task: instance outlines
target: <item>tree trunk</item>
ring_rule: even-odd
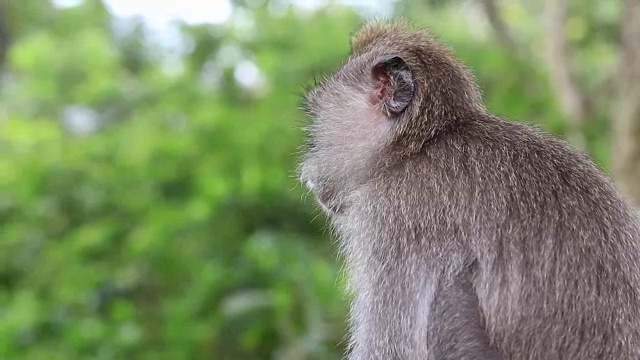
[[[585,123],[591,117],[588,99],[580,85],[574,72],[572,52],[569,46],[565,30],[565,26],[568,16],[569,0],[547,0],[545,6],[546,18],[548,22],[547,27],[546,39],[548,62],[552,83],[561,105],[562,110],[567,118],[568,126],[567,139],[579,148],[586,149],[584,130]]]
[[[612,108],[612,173],[617,184],[636,206],[640,206],[640,0],[626,0],[621,25],[621,50],[617,81],[618,92]]]
[[[510,31],[500,15],[495,0],[481,0],[480,2],[483,11],[497,39],[501,46],[511,53],[518,55],[518,49]]]
[[[6,0],[0,0],[0,80],[2,79],[1,77],[2,73],[5,68],[8,57],[9,45],[10,45],[9,26],[8,4],[7,4]]]

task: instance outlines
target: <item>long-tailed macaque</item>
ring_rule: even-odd
[[[574,360],[597,359],[613,360],[640,359],[640,227],[631,208],[589,158],[563,141],[527,125],[506,120],[487,111],[473,76],[446,47],[437,42],[429,33],[398,22],[372,22],[363,27],[352,39],[352,51],[345,64],[306,94],[304,109],[310,117],[308,148],[300,166],[300,179],[313,191],[338,234],[354,299],[351,305],[349,360],[452,359]]]

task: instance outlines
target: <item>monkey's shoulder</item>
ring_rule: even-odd
[[[504,173],[513,176],[535,175],[534,180],[538,182],[557,181],[559,176],[566,177],[578,176],[580,181],[608,182],[604,173],[588,155],[577,149],[566,141],[530,124],[513,121],[497,117],[487,117],[478,121],[467,124],[448,136],[443,145],[450,150],[450,156],[455,159],[475,165],[469,168],[496,174]]]
[[[465,202],[463,198],[497,202],[503,202],[507,199],[537,206],[561,202],[570,203],[585,203],[595,209],[608,205],[615,207],[625,207],[624,202],[610,179],[589,156],[573,147],[569,143],[533,126],[496,117],[486,117],[461,126],[441,136],[425,146],[422,152],[392,168],[393,174],[385,177],[385,184],[378,184],[375,190],[389,188],[388,194],[393,197],[402,196],[406,199],[420,199],[431,198],[446,201],[457,198],[460,203]]]

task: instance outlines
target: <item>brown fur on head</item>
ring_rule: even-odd
[[[366,24],[351,39],[352,51],[346,63],[307,94],[304,107],[313,121],[308,129],[312,144],[301,168],[301,179],[316,192],[326,210],[339,211],[348,203],[349,195],[370,178],[382,162],[388,164],[421,151],[425,143],[436,137],[438,133],[455,127],[478,112],[484,111],[480,92],[471,73],[451,55],[451,51],[439,43],[425,29],[414,29],[400,21],[392,22],[375,21]]]
[[[407,64],[413,75],[416,86],[413,105],[406,114],[410,121],[401,123],[396,141],[409,135],[412,139],[404,139],[403,144],[420,147],[426,138],[434,135],[437,131],[461,121],[467,114],[461,112],[482,110],[483,106],[480,91],[471,72],[457,60],[453,52],[447,47],[440,43],[425,29],[415,29],[400,20],[395,22],[374,21],[365,25],[351,38],[352,52],[351,58],[381,51],[396,54]]]

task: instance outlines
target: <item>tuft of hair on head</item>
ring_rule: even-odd
[[[351,49],[353,54],[363,53],[370,49],[375,44],[381,40],[387,38],[393,34],[409,33],[412,29],[404,20],[398,19],[393,21],[379,20],[381,19],[368,22],[353,35],[351,39]]]

